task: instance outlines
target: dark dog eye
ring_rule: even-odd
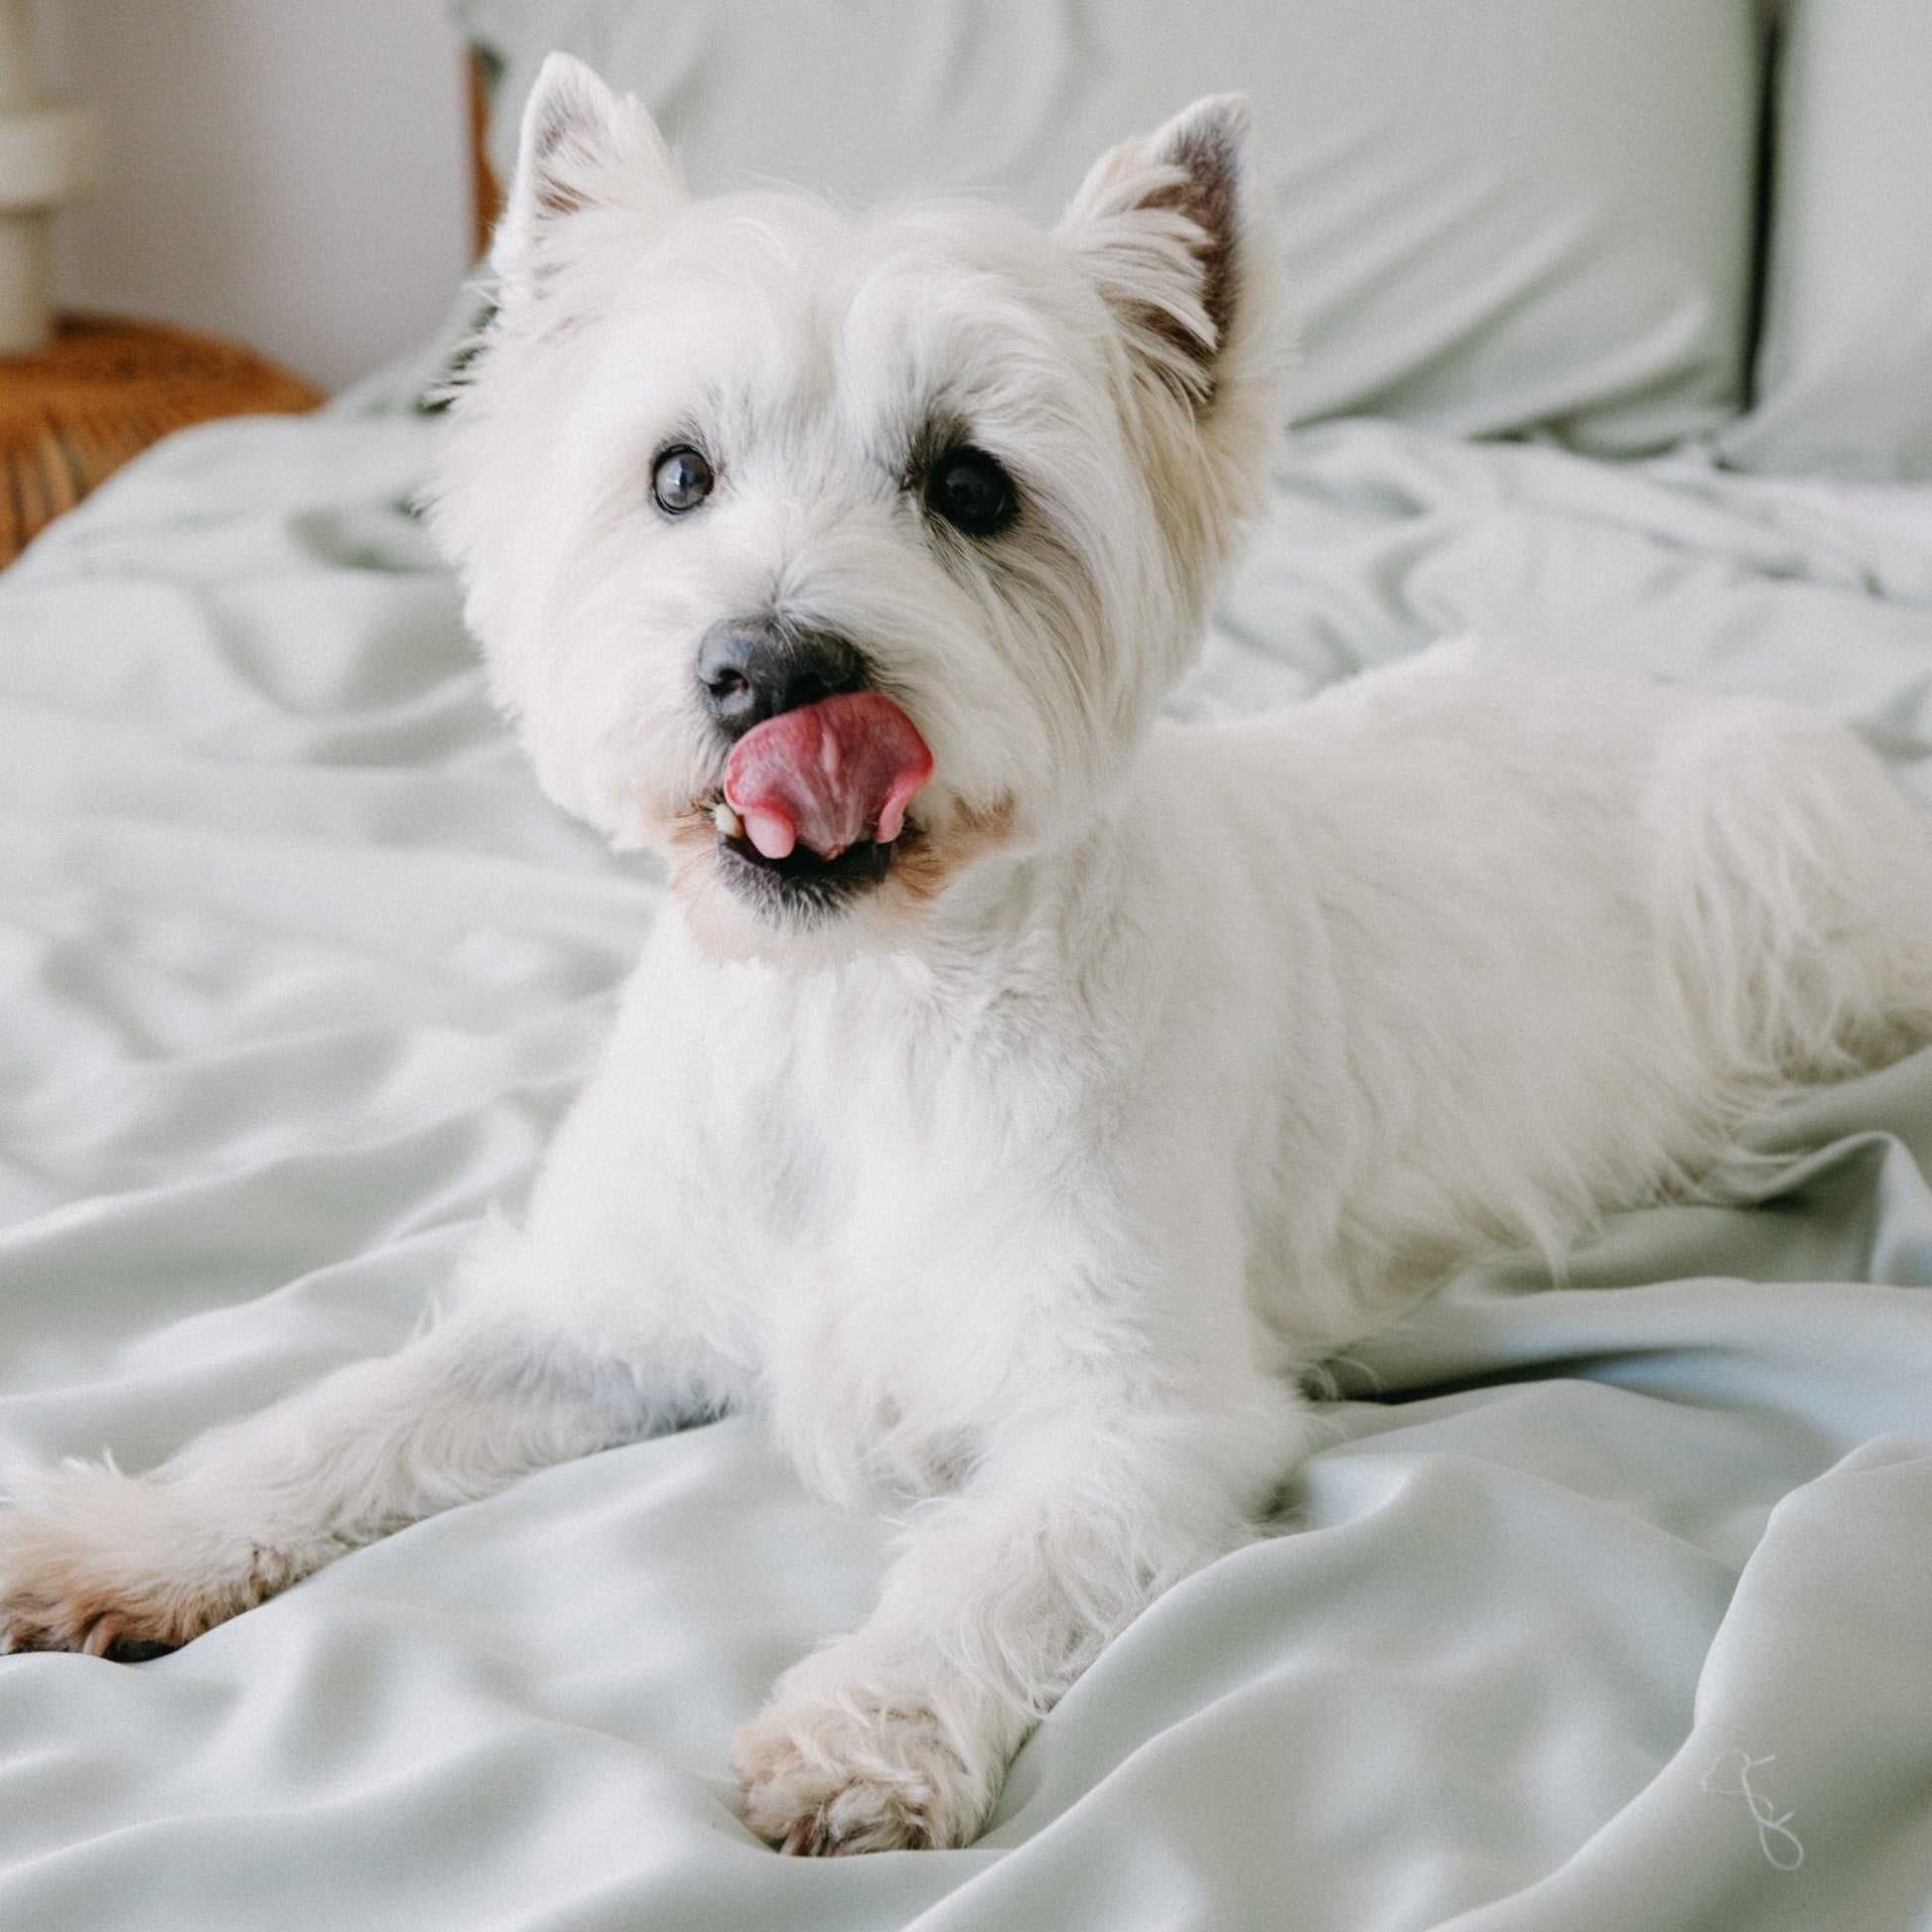
[[[652,497],[658,508],[676,516],[695,508],[707,498],[714,488],[715,477],[711,464],[703,452],[689,445],[677,445],[663,452],[657,459],[652,475]]]
[[[932,464],[925,479],[924,495],[928,508],[968,536],[992,537],[1009,526],[1019,514],[1019,497],[1012,479],[995,458],[973,446],[959,445],[944,451]]]

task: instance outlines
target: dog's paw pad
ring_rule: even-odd
[[[121,1612],[82,1601],[10,1598],[0,1603],[0,1654],[58,1651],[79,1653],[124,1663],[147,1662],[180,1647],[181,1639],[146,1633]]]
[[[267,1593],[257,1553],[210,1561],[207,1539],[167,1509],[167,1494],[142,1481],[96,1465],[69,1465],[35,1475],[45,1507],[0,1511],[0,1651],[68,1651],[131,1662],[145,1661],[179,1647]]]
[[[125,1598],[113,1580],[94,1571],[82,1553],[63,1548],[42,1519],[0,1518],[0,1653],[51,1651],[81,1653],[121,1661],[141,1661],[179,1646],[183,1638]]]
[[[942,1739],[936,1719],[924,1712],[861,1712],[846,1708],[774,1705],[738,1734],[731,1760],[744,1792],[748,1826],[788,1855],[819,1857],[953,1846],[969,1841],[984,1807],[984,1795],[955,1751]]]

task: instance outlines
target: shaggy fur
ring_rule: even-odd
[[[446,1317],[393,1359],[360,1364],[134,1478],[102,1465],[52,1469],[0,1534],[5,1628],[15,1645],[122,1651],[179,1643],[356,1545],[547,1463],[732,1405],[756,1410],[811,1482],[855,1505],[882,1489],[924,1495],[874,1615],[789,1671],[733,1751],[752,1829],[798,1854],[966,1843],[982,1825],[1014,1747],[1098,1652],[1157,1592],[1236,1546],[1312,1439],[1297,1378],[1470,1259],[1525,1242],[1557,1257],[1600,1212],[1679,1188],[1780,1093],[1900,1054],[1932,1036],[1932,866],[1921,824],[1846,733],[1792,709],[1541,671],[1458,641],[1266,720],[1188,731],[1156,722],[1258,494],[1278,405],[1267,216],[1238,100],[1210,100],[1102,159],[1053,233],[977,205],[856,218],[779,194],[693,203],[643,113],[560,58],[539,82],[494,259],[502,303],[458,399],[434,521],[462,571],[494,685],[551,794],[621,844],[665,854],[676,890],[629,987],[607,1054],[551,1149],[525,1222],[477,1244]],[[714,818],[728,747],[697,700],[694,653],[712,625],[756,620],[838,632],[930,745],[936,767],[870,889],[819,904],[741,893]],[[991,452],[1016,482],[1018,522],[981,539],[938,522],[919,498],[921,466],[948,439]],[[652,507],[653,454],[677,443],[709,453],[717,492],[687,516]]]

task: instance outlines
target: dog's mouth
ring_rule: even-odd
[[[763,856],[742,833],[734,836],[721,829],[717,841],[718,860],[725,883],[759,910],[806,918],[834,912],[852,898],[885,883],[902,846],[918,837],[916,828],[908,823],[898,839],[887,844],[869,838],[855,842],[833,858],[825,858],[802,846],[779,860]]]
[[[919,836],[905,809],[934,769],[931,753],[903,710],[880,692],[845,692],[770,716],[737,741],[725,766],[721,794],[699,803],[715,824],[720,867],[727,884],[760,910],[809,915],[827,912],[888,878],[897,851]]]

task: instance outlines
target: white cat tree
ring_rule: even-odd
[[[0,0],[0,355],[28,354],[45,348],[52,339],[51,218],[54,211],[85,190],[94,172],[96,146],[93,116],[83,107],[47,98],[41,88],[34,57],[30,0]]]

